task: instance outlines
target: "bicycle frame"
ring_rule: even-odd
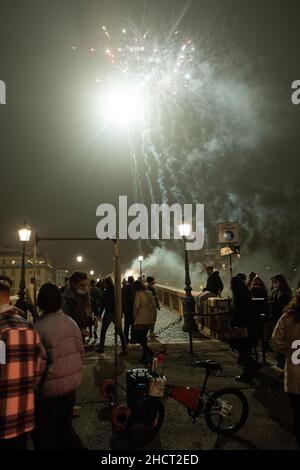
[[[174,399],[186,408],[187,408],[188,412],[194,412],[199,413],[203,412],[202,404],[202,400],[206,393],[207,383],[209,378],[213,373],[207,369],[205,375],[203,382],[202,387],[189,387],[179,386],[172,384],[167,384],[166,389],[166,396]]]

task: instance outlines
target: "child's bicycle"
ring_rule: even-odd
[[[248,401],[245,396],[238,388],[223,388],[212,393],[206,391],[208,380],[211,376],[216,375],[222,372],[222,367],[218,362],[210,360],[196,362],[194,367],[206,370],[202,387],[195,388],[179,386],[167,383],[165,377],[145,369],[134,369],[127,372],[127,404],[119,405],[116,400],[115,389],[118,384],[112,380],[105,380],[100,387],[100,392],[104,398],[109,399],[112,412],[111,417],[113,428],[118,432],[126,436],[127,440],[136,447],[143,446],[152,440],[159,431],[163,423],[165,411],[163,398],[171,397],[184,406],[193,423],[201,416],[204,417],[209,428],[218,435],[229,436],[240,430],[246,422],[249,411]]]

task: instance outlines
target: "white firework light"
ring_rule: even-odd
[[[193,56],[195,52],[195,47],[191,39],[180,40],[177,30],[175,34],[170,48],[170,38],[166,44],[160,43],[147,32],[140,34],[128,33],[127,29],[123,28],[115,46],[109,44],[105,50],[105,54],[112,67],[112,72],[108,79],[110,83],[104,93],[103,99],[107,102],[108,116],[127,127],[133,122],[137,125],[143,122],[148,129],[151,121],[151,111],[157,116],[157,106],[169,105],[170,98],[177,95],[184,88],[188,87],[188,82],[192,76],[192,68]],[[102,29],[108,41],[112,41],[111,36],[104,25]]]

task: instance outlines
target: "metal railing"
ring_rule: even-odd
[[[204,302],[204,309],[203,314],[198,314],[196,311],[195,319],[198,325],[199,331],[212,338],[228,342],[230,335],[230,311],[231,299],[227,298],[212,298]],[[186,295],[185,290],[159,284],[156,286],[160,303],[166,308],[182,317],[183,315],[183,304],[182,302]],[[192,294],[195,298],[201,294],[197,291],[193,291]]]

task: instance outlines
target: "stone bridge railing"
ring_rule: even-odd
[[[228,341],[230,328],[229,329],[230,319],[230,315],[229,311],[231,303],[231,299],[225,298],[212,297],[205,302],[203,314],[195,315],[195,319],[198,325],[200,331],[212,338],[218,339],[224,341]],[[161,305],[180,316],[183,316],[183,306],[182,301],[185,296],[185,291],[182,289],[178,289],[173,287],[157,284],[156,287]],[[195,298],[201,293],[193,290],[192,294]]]

